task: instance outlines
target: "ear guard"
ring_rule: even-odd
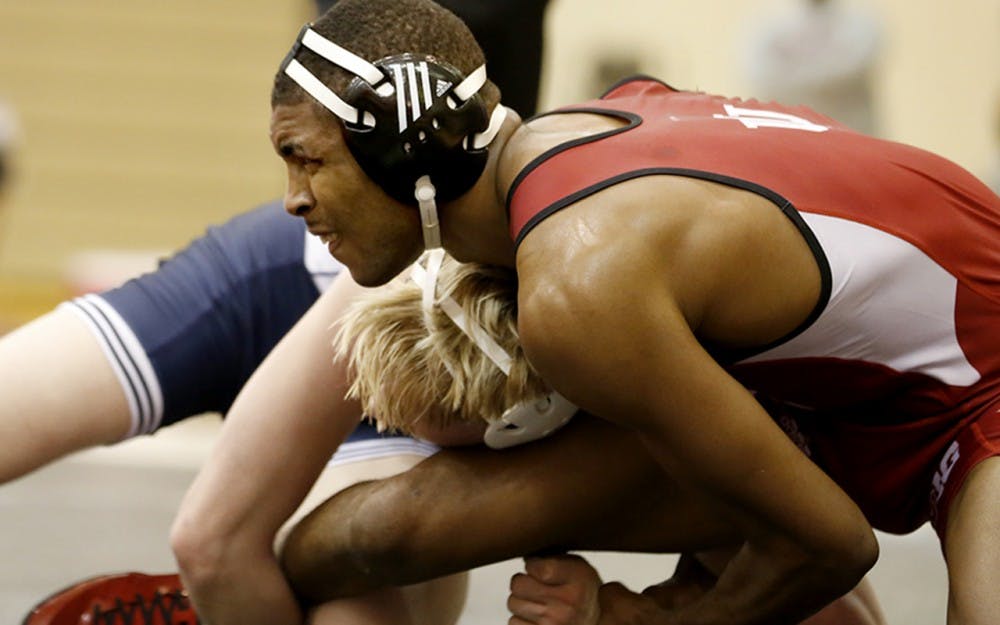
[[[321,36],[306,25],[283,63],[282,70],[308,93],[343,121],[349,148],[363,170],[390,196],[405,204],[416,205],[414,190],[418,179],[429,175],[438,198],[448,201],[466,192],[481,175],[487,160],[487,147],[500,128],[505,112],[499,104],[491,117],[479,92],[486,81],[485,66],[481,66],[467,77],[458,70],[432,56],[408,53],[386,57],[371,63]],[[341,98],[294,58],[303,45],[328,61],[355,75]]]
[[[391,196],[403,203],[415,205],[414,190],[417,179],[427,174],[434,182],[437,196],[442,202],[454,199],[472,187],[483,171],[487,160],[487,150],[465,145],[468,136],[488,129],[489,117],[481,97],[477,92],[464,101],[454,95],[455,88],[463,79],[457,70],[430,57],[406,53],[377,60],[374,65],[391,78],[395,87],[394,95],[382,96],[371,84],[360,78],[354,78],[345,93],[345,100],[358,108],[373,113],[375,126],[345,123],[347,140],[352,153],[366,174]]]
[[[544,397],[516,405],[505,411],[501,418],[490,423],[484,435],[484,442],[494,450],[514,446],[546,437],[566,424],[579,409],[558,393],[554,391]]]

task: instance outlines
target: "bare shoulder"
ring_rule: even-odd
[[[616,118],[588,113],[553,113],[531,119],[521,124],[511,136],[504,148],[499,163],[499,179],[505,188],[510,188],[518,174],[536,158],[545,152],[561,144],[618,127],[626,123]]]
[[[542,221],[522,241],[517,255],[522,315],[537,315],[548,323],[559,323],[557,310],[616,309],[623,319],[633,310],[674,308],[693,333],[712,342],[744,346],[768,342],[799,323],[811,311],[818,295],[819,275],[813,254],[796,227],[773,203],[759,195],[712,182],[685,177],[664,175],[639,178],[617,184],[571,204]],[[579,318],[584,324],[601,316]]]

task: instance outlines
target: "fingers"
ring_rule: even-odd
[[[507,608],[511,615],[509,621],[511,625],[521,624],[542,625],[593,625],[579,616],[583,612],[578,605],[562,602],[556,599],[550,599],[542,601],[531,601],[511,595],[508,599]]]
[[[541,582],[555,585],[576,582],[595,582],[598,586],[601,582],[597,572],[586,560],[579,556],[567,554],[563,555],[544,557],[530,557],[525,559],[525,570],[528,575]]]
[[[597,596],[600,580],[595,570],[584,559],[574,556],[559,556],[554,557],[526,559],[526,572],[514,575],[511,579],[509,596],[507,606],[511,614],[509,625],[595,625],[599,614]]]
[[[598,593],[599,603],[603,623],[634,623],[663,622],[664,611],[649,597],[632,592],[620,583],[612,582],[601,586]]]
[[[602,585],[599,589],[599,596],[602,601],[606,600],[610,603],[619,602],[623,600],[627,600],[633,598],[636,594],[629,590],[622,584],[618,582],[610,582]]]

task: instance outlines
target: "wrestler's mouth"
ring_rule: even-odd
[[[337,246],[340,240],[339,236],[334,233],[325,233],[318,235],[320,239],[327,247],[328,251],[332,254]]]
[[[339,242],[340,238],[337,234],[333,232],[314,229],[310,225],[309,232],[320,239],[327,247],[331,254]]]

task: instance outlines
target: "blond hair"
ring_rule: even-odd
[[[468,321],[477,324],[512,357],[509,377],[437,305],[427,315],[422,307],[422,288],[410,279],[409,271],[383,287],[371,291],[355,302],[342,317],[335,341],[338,357],[346,359],[353,382],[347,396],[361,400],[366,415],[375,419],[380,430],[410,432],[418,420],[435,427],[446,427],[458,422],[477,422],[497,420],[507,408],[523,401],[544,396],[549,390],[524,356],[518,340],[516,312],[516,277],[510,270],[471,263],[463,264],[446,257],[438,278],[436,298],[450,297],[460,305]]]

